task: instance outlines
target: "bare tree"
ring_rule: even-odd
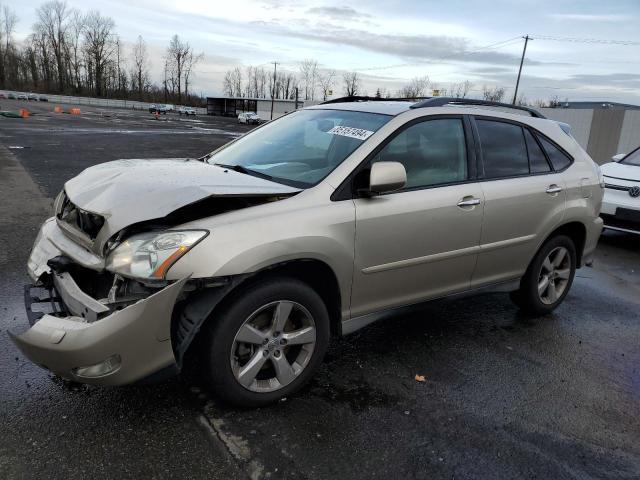
[[[326,101],[328,96],[329,96],[329,92],[332,88],[335,82],[335,76],[336,74],[334,70],[324,70],[319,74],[318,79],[323,97],[323,101]]]
[[[171,38],[166,54],[172,86],[177,89],[178,103],[181,103],[182,98],[182,81],[185,67],[191,48],[188,42],[182,42],[177,34]]]
[[[64,58],[66,35],[68,24],[67,20],[69,16],[70,12],[65,1],[56,0],[52,0],[40,6],[36,11],[40,23],[45,31],[53,51],[55,57],[58,81],[58,91],[63,92],[66,84],[65,73],[66,72]]]
[[[301,77],[304,87],[304,92],[305,100],[314,100],[315,92],[317,86],[318,76],[318,62],[313,59],[305,59],[300,64],[300,71]]]
[[[359,74],[356,72],[345,72],[343,75],[343,84],[344,94],[347,96],[356,96],[361,89],[361,80]]]
[[[13,35],[18,18],[14,12],[6,5],[3,5],[0,11],[0,87],[5,88],[8,63],[9,58],[14,49],[13,40]]]
[[[464,98],[467,96],[473,85],[469,80],[463,82],[453,83],[450,86],[449,91],[451,96],[457,98]]]
[[[398,92],[398,96],[402,98],[417,98],[425,96],[430,85],[428,76],[424,76],[420,77],[415,77],[411,80],[409,84],[401,88]]]
[[[482,90],[483,100],[489,101],[500,102],[502,101],[505,95],[506,91],[505,87],[488,87],[485,85]]]
[[[195,68],[198,63],[204,59],[204,53],[200,53],[195,55],[190,48],[185,58],[184,67],[184,90],[185,98],[188,102],[189,96],[189,85]]]
[[[132,58],[134,69],[135,86],[138,92],[139,101],[143,99],[143,93],[148,82],[148,70],[149,64],[146,44],[142,36],[139,35],[133,47],[132,54]]]
[[[242,71],[240,67],[235,67],[235,68],[226,72],[223,82],[223,89],[226,95],[232,97],[241,97],[243,93],[242,88]]]
[[[73,9],[71,13],[67,30],[67,39],[65,43],[65,50],[66,60],[68,64],[69,74],[70,80],[73,85],[73,89],[77,92],[81,92],[81,81],[80,74],[82,66],[81,45],[81,39],[84,28],[84,16],[80,11]]]
[[[94,89],[96,96],[101,97],[105,92],[105,75],[108,63],[112,60],[114,51],[113,32],[115,25],[114,21],[109,17],[104,17],[97,11],[90,11],[86,18],[86,27],[84,33],[84,46],[88,61],[89,78],[93,78]]]

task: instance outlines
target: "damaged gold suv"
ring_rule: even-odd
[[[553,311],[569,292],[576,268],[589,263],[602,228],[599,213],[603,192],[597,166],[572,138],[566,126],[546,119],[534,110],[470,100],[438,98],[417,102],[349,99],[299,110],[264,125],[200,159],[122,160],[91,167],[67,182],[56,200],[54,215],[42,225],[27,265],[34,283],[24,290],[30,329],[11,337],[26,356],[35,363],[67,379],[99,385],[120,385],[162,378],[194,363],[211,389],[231,403],[250,406],[264,405],[299,389],[320,364],[332,336],[351,333],[395,309],[454,294],[487,291],[508,291],[519,308],[538,315]]]

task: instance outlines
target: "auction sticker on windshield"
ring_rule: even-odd
[[[363,141],[370,137],[374,132],[368,130],[351,127],[343,126],[336,126],[327,132],[331,134],[344,136],[358,139]]]

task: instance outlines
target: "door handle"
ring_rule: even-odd
[[[462,208],[467,207],[475,206],[480,204],[481,200],[477,198],[471,197],[464,197],[466,198],[457,203],[457,206]]]
[[[546,194],[547,193],[551,195],[559,193],[563,190],[562,188],[555,184],[551,184],[546,190]]]

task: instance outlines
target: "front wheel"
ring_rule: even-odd
[[[274,278],[261,283],[255,283],[239,291],[218,311],[208,321],[203,337],[205,379],[216,394],[229,403],[240,406],[255,407],[269,404],[300,389],[311,377],[322,361],[329,342],[329,318],[326,306],[318,294],[306,284],[286,278]]]
[[[560,305],[570,290],[575,275],[576,265],[576,248],[572,239],[564,235],[559,235],[547,241],[540,249],[532,261],[521,281],[520,290],[511,293],[512,299],[524,312],[535,315],[543,315],[551,312]]]

